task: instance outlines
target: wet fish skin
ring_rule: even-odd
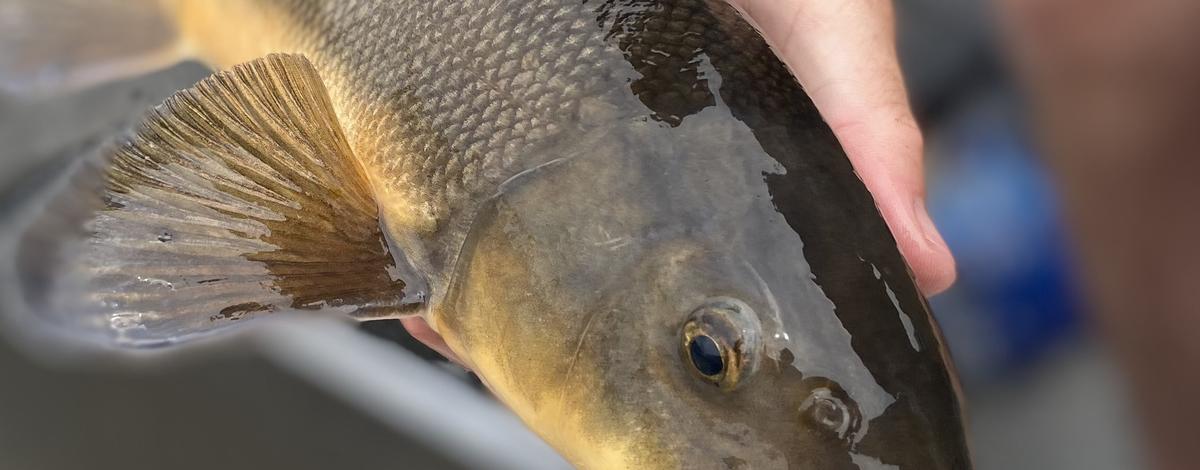
[[[355,67],[349,61],[330,68],[361,70],[357,83],[383,83],[413,92],[374,91],[420,108],[384,101],[358,112],[384,122],[392,115],[401,130],[376,158],[417,153],[418,159],[375,162],[397,193],[424,186],[434,204],[417,265],[448,278],[429,280],[435,303],[431,321],[455,349],[470,360],[501,397],[546,438],[583,466],[692,467],[745,463],[758,467],[867,468],[871,459],[902,468],[969,468],[954,381],[932,318],[871,199],[812,104],[757,34],[722,2],[565,2],[449,6],[442,14],[400,11],[421,24],[398,29],[441,38],[441,51],[417,39],[407,66]],[[780,308],[777,329],[802,344],[763,346],[764,366],[733,398],[699,388],[677,353],[679,325],[690,310],[717,294],[743,299],[762,314]],[[798,407],[821,376],[863,403],[877,401],[856,443],[831,440],[800,417]],[[325,38],[368,38],[325,18]],[[664,288],[693,272],[708,272],[710,281]],[[829,340],[809,330],[849,337],[836,348],[812,346]],[[435,83],[378,80],[375,75],[420,76]],[[521,41],[526,43],[496,57],[497,43]],[[497,130],[526,130],[507,141],[494,140]],[[449,125],[471,121],[471,113],[482,113],[479,127]],[[362,50],[362,44],[344,43],[324,50]],[[716,182],[742,178],[736,188],[714,188]],[[514,174],[564,159],[511,182]],[[752,208],[741,206],[748,193],[758,198]],[[762,272],[767,289],[750,281]],[[712,257],[728,258],[719,263],[694,264]],[[481,105],[460,105],[485,94]],[[584,249],[584,239],[605,250]],[[410,259],[421,250],[404,246]]]
[[[956,382],[936,325],[873,201],[810,100],[758,34],[724,2],[671,0],[552,1],[342,1],[248,0],[168,3],[190,48],[221,69],[275,52],[301,53],[316,66],[349,146],[366,173],[407,292],[427,302],[423,316],[521,418],[577,465],[587,468],[860,468],[969,469]],[[695,321],[716,321],[726,351],[736,348],[745,362],[738,382],[715,385],[695,372],[683,331]],[[695,315],[724,308],[717,321]]]

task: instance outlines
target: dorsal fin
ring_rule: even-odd
[[[295,309],[329,309],[361,318],[396,317],[413,310],[380,227],[377,208],[366,177],[342,133],[324,86],[312,65],[300,55],[272,55],[214,75],[172,97],[151,112],[132,137],[113,151],[101,208],[90,222],[91,237],[79,262],[84,270],[87,305],[105,308],[111,326],[128,339],[167,340],[272,312]]]

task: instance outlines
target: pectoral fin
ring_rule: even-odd
[[[80,260],[85,272],[88,306],[105,309],[112,326],[129,338],[168,339],[279,311],[298,309],[337,311],[359,318],[398,317],[414,310],[378,222],[378,210],[367,179],[343,135],[320,78],[306,59],[293,55],[272,55],[211,76],[188,90],[181,91],[151,112],[132,138],[113,151],[102,206],[90,223],[91,238]]]

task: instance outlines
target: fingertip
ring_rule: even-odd
[[[910,253],[904,253],[917,279],[918,285],[927,296],[935,295],[948,289],[954,282],[956,278],[956,264],[951,251],[933,222],[920,197],[914,203],[914,219],[918,236],[910,244]]]
[[[919,287],[926,296],[933,296],[948,290],[954,283],[957,277],[956,264],[951,252],[944,244],[937,248],[926,249],[925,253],[915,256],[916,260],[912,265]]]
[[[932,296],[947,290],[956,280],[956,268],[954,259],[950,250],[935,230],[930,234],[906,221],[897,221],[898,217],[886,217],[892,229],[899,250],[910,268],[920,290],[927,296]]]
[[[845,150],[856,171],[872,194],[919,286],[926,295],[933,295],[949,289],[956,277],[954,258],[924,209],[923,142],[921,132],[911,111],[895,49],[894,14],[891,2],[813,2],[729,0],[759,29],[796,75]]]
[[[924,181],[921,160],[923,153],[922,137],[917,127],[900,125],[890,121],[868,120],[834,128],[856,171],[874,199],[923,293],[931,296],[944,291],[952,285],[956,277],[955,264],[952,254],[929,215],[924,203]]]

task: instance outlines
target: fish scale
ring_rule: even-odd
[[[936,323],[873,200],[810,98],[758,33],[729,4],[714,0],[357,1],[219,0],[172,3],[183,46],[222,70],[159,106],[93,173],[76,178],[83,186],[103,181],[107,206],[96,204],[84,242],[55,259],[77,260],[57,288],[75,318],[126,346],[175,344],[283,312],[425,321],[500,400],[573,463],[584,468],[732,468],[957,470],[970,468],[956,381]]]
[[[370,175],[388,229],[406,257],[423,279],[407,278],[435,285],[434,293],[443,293],[449,266],[471,225],[471,216],[481,199],[513,175],[561,155],[548,151],[566,124],[576,128],[590,119],[579,115],[582,99],[618,101],[608,65],[621,64],[620,57],[596,38],[589,10],[571,2],[436,2],[241,0],[224,2],[171,2],[190,50],[222,69],[273,51],[301,52],[316,65],[348,142]],[[258,219],[265,216],[256,204],[240,205],[220,203]],[[213,205],[229,197],[204,189],[190,188]],[[563,34],[562,48],[529,36],[535,34]],[[220,20],[226,24],[186,21],[190,15]],[[221,41],[232,32],[247,35],[241,43]],[[214,166],[214,175],[238,179],[237,174]],[[223,219],[221,227],[236,227],[243,222]],[[384,58],[367,64],[360,60],[364,55]],[[228,145],[211,139],[206,145]],[[273,196],[266,192],[258,194],[269,201]],[[305,145],[303,139],[288,145]]]
[[[411,209],[421,215],[414,230],[431,234],[428,265],[441,266],[462,238],[460,217],[469,217],[478,196],[495,191],[498,184],[515,174],[541,163],[537,150],[562,133],[561,124],[576,121],[580,98],[616,94],[619,90],[604,91],[607,62],[622,60],[606,50],[593,34],[595,22],[573,2],[402,2],[392,5],[375,5],[370,2],[332,2],[323,9],[310,7],[297,10],[295,35],[320,39],[301,40],[302,50],[343,89],[345,103],[334,103],[352,130],[347,134],[358,155],[375,172],[380,191],[422,202]],[[370,33],[375,21],[394,25],[386,39],[394,44],[412,44],[410,55],[397,53]],[[348,53],[367,50],[377,57],[396,57],[367,67]],[[419,257],[422,247],[406,246],[408,256]],[[522,39],[497,50],[492,44],[503,44],[509,37]],[[485,7],[510,14],[488,15]],[[572,87],[550,86],[546,83],[571,83]],[[476,26],[460,28],[462,21]]]

